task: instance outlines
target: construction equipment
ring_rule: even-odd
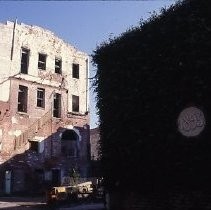
[[[67,186],[53,187],[49,190],[47,191],[46,198],[47,204],[57,203],[59,202],[71,200],[79,198],[83,198],[87,197],[91,194],[93,193],[93,188],[91,180],[86,182],[83,182],[78,184]]]

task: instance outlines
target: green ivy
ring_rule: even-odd
[[[93,84],[97,95],[97,107],[100,121],[102,165],[104,172],[106,187],[116,190],[121,190],[125,188],[133,190],[150,189],[154,186],[161,189],[178,186],[197,187],[197,183],[204,184],[206,179],[199,178],[211,163],[211,144],[209,138],[210,130],[207,125],[205,131],[199,136],[189,140],[177,131],[177,119],[180,112],[185,108],[192,105],[199,106],[207,115],[205,121],[209,122],[209,113],[211,102],[210,96],[211,90],[211,79],[209,75],[211,70],[211,20],[210,16],[211,6],[211,0],[183,0],[168,9],[162,9],[159,15],[153,14],[149,20],[140,22],[139,26],[129,29],[120,36],[103,43],[94,51],[92,57],[97,69],[95,80]]]

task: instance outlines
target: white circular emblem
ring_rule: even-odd
[[[191,107],[184,109],[180,114],[178,118],[178,128],[180,132],[181,133],[185,136],[190,137],[199,135],[203,130],[205,126],[205,118],[203,112],[199,109],[195,107]]]

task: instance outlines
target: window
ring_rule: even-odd
[[[45,89],[39,88],[37,90],[37,107],[45,108]]]
[[[79,64],[72,64],[72,74],[73,78],[75,78],[79,79]]]
[[[79,149],[77,141],[78,141],[78,137],[77,133],[73,130],[67,130],[62,133],[61,144],[61,151],[64,156],[71,157],[78,157],[79,155]]]
[[[20,85],[19,87],[18,96],[18,111],[21,112],[27,112],[27,102],[28,92],[28,88],[24,86]]]
[[[55,58],[55,73],[61,74],[62,68],[62,60],[58,58]]]
[[[72,111],[75,112],[79,112],[79,96],[72,95]]]
[[[29,50],[25,48],[22,48],[21,63],[21,73],[26,74],[28,74],[28,69],[29,55]]]
[[[55,93],[54,96],[53,112],[53,117],[55,117],[60,118],[61,116],[61,94]]]
[[[30,150],[32,150],[38,152],[39,151],[39,147],[38,146],[39,142],[35,141],[30,141]]]
[[[44,54],[39,53],[38,60],[38,69],[42,70],[46,70],[46,57],[48,57]]]
[[[36,136],[34,138],[30,139],[29,138],[30,147],[29,149],[38,153],[43,153],[44,151],[44,137],[40,137]]]

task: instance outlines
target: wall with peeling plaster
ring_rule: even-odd
[[[65,42],[50,31],[37,26],[32,26],[10,22],[9,21],[5,24],[0,23],[0,122],[0,195],[4,190],[4,170],[13,170],[14,180],[12,191],[15,192],[26,190],[30,188],[19,175],[23,176],[30,171],[41,168],[51,170],[51,168],[60,168],[62,174],[73,166],[78,165],[83,169],[83,173],[87,175],[87,170],[89,162],[89,119],[88,76],[89,72],[88,63],[88,55],[82,52]],[[38,120],[42,119],[45,114],[52,111],[53,97],[53,93],[57,93],[61,94],[61,118],[52,118],[39,128],[34,135],[41,142],[40,146],[39,153],[30,150],[30,139],[19,139],[18,146],[14,146],[17,142],[16,138],[24,135]],[[71,160],[62,156],[61,149],[61,139],[62,133],[67,129],[72,129],[79,135],[80,139],[78,143],[80,148],[80,155],[77,160]],[[19,84],[28,87],[28,92],[27,113],[21,113],[17,111]],[[28,74],[20,74],[21,60],[21,48],[23,47],[30,50],[29,59]],[[39,108],[36,106],[37,100],[37,88],[45,88],[45,108]],[[38,70],[38,57],[39,53],[47,54],[46,66],[46,70]],[[72,95],[79,95],[79,113],[73,113],[72,111]],[[62,58],[62,74],[55,74],[55,57]],[[79,79],[72,78],[72,66],[73,62],[79,64]],[[19,183],[24,183],[24,186]],[[20,169],[23,171],[21,174]]]
[[[87,81],[88,71],[87,61],[89,58],[87,54],[79,51],[53,34],[52,32],[37,26],[31,26],[23,24],[16,24],[8,21],[6,24],[0,24],[0,60],[1,64],[0,69],[0,90],[8,90],[8,88],[2,86],[1,83],[3,84],[8,81],[8,77],[21,78],[28,81],[40,83],[51,86],[61,87],[61,81],[63,88],[72,90],[68,92],[68,111],[72,112],[71,101],[72,94],[76,95],[80,95],[80,112],[83,113],[87,111],[88,107]],[[20,70],[21,54],[21,47],[24,47],[30,50],[28,74],[27,75],[19,74]],[[38,61],[38,53],[43,53],[47,55],[46,67],[46,71],[41,71],[37,69]],[[62,75],[54,74],[55,62],[55,57],[62,58]],[[80,67],[80,79],[76,79],[72,78],[72,63],[78,63]],[[13,54],[11,51],[13,43]],[[14,41],[12,39],[14,33]]]

